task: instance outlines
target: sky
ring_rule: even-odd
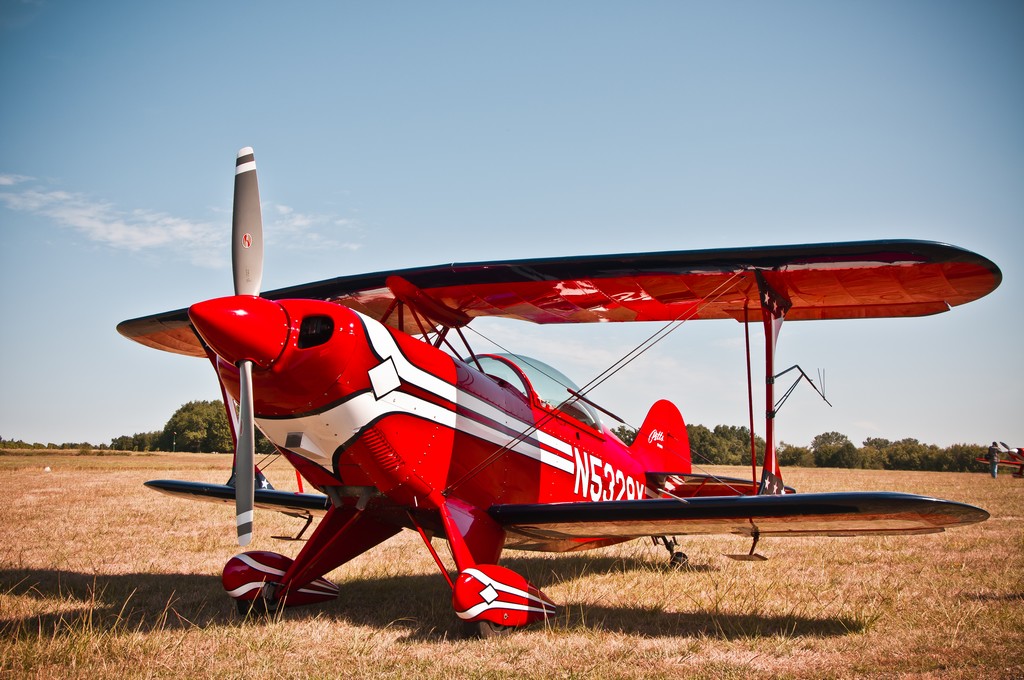
[[[0,0],[0,437],[35,442],[107,442],[119,435],[158,430],[185,401],[220,398],[209,362],[155,351],[121,338],[116,323],[231,293],[228,244],[235,153],[247,145],[256,150],[265,228],[264,290],[344,275],[453,262],[898,238],[944,241],[982,254],[1001,266],[1004,283],[990,296],[938,316],[910,319],[788,323],[782,331],[776,365],[824,373],[829,407],[804,385],[779,412],[777,440],[805,446],[820,432],[840,431],[858,445],[867,437],[912,438],[942,446],[998,440],[1024,447],[1023,282],[1016,266],[1024,250],[1024,3],[995,1],[418,3],[414,2],[80,2]],[[590,395],[635,426],[658,398],[672,398],[690,424],[748,424],[743,327],[729,320],[687,323]],[[547,326],[483,319],[472,326],[482,336],[556,366],[583,385],[658,328],[645,324]],[[474,334],[476,351],[495,350]]]

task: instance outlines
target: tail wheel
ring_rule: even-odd
[[[670,557],[670,565],[676,569],[685,568],[688,564],[688,555],[681,551],[673,551]]]

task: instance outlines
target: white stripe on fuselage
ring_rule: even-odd
[[[535,426],[518,418],[414,365],[403,355],[391,335],[384,326],[361,314],[372,349],[384,361],[391,359],[399,376],[405,381],[439,398],[441,405],[396,389],[377,400],[371,391],[362,393],[324,412],[315,415],[288,419],[257,419],[262,431],[275,442],[284,442],[289,432],[301,431],[312,438],[324,453],[323,457],[312,460],[331,470],[333,452],[340,443],[348,442],[370,423],[390,414],[411,414],[492,443],[499,447],[507,446],[513,451],[570,474],[576,472],[570,444],[538,430],[527,436],[512,436],[509,432],[522,433],[531,431]],[[455,412],[455,406],[479,416],[480,420]]]

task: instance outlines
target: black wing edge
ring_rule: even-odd
[[[386,287],[389,275],[399,275],[422,289],[471,283],[478,284],[513,283],[534,280],[613,277],[654,272],[672,272],[679,273],[715,269],[734,270],[739,267],[773,268],[804,261],[812,257],[830,257],[838,261],[848,261],[863,257],[895,258],[909,255],[933,263],[957,261],[974,264],[989,271],[993,278],[991,290],[999,286],[1003,276],[997,265],[981,255],[950,244],[929,241],[892,239],[883,240],[658,252],[544,258],[447,264],[345,276],[263,292],[262,297],[273,300],[296,298],[327,300],[349,294]],[[118,332],[127,338],[156,349],[197,357],[205,357],[200,340],[193,335],[186,308],[125,320],[117,325]]]
[[[291,516],[304,517],[325,513],[330,506],[330,501],[326,495],[298,493],[278,490],[256,489],[254,503],[258,508],[278,511]],[[147,487],[172,496],[189,499],[233,504],[235,500],[235,488],[228,485],[214,484],[176,480],[154,480],[143,483]]]
[[[283,288],[263,293],[268,299],[302,298],[327,299],[346,294],[385,287],[387,278],[393,274],[407,279],[422,289],[455,285],[516,283],[525,281],[615,277],[653,273],[686,273],[719,269],[729,271],[742,267],[769,269],[830,257],[836,262],[854,261],[867,257],[886,261],[912,257],[926,263],[962,262],[974,264],[989,271],[994,279],[993,289],[999,285],[1002,275],[997,265],[983,256],[960,247],[940,242],[908,239],[860,241],[630,253],[454,263],[346,276]]]
[[[624,538],[658,535],[718,534],[774,536],[815,536],[900,535],[941,532],[948,528],[981,522],[989,518],[989,513],[981,508],[948,500],[891,492],[847,492],[728,497],[697,497],[684,500],[666,499],[548,504],[512,504],[492,506],[488,514],[507,530],[541,540]]]

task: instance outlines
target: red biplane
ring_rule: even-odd
[[[987,456],[976,458],[977,461],[991,464],[994,462],[996,466],[1001,465],[1016,468],[1013,477],[1018,478],[1024,478],[1024,448],[1020,447],[1016,448],[1011,448],[1004,442],[993,442],[989,449]],[[996,471],[993,467],[993,476],[996,476]]]
[[[939,313],[984,296],[1000,285],[1001,271],[989,260],[954,246],[918,241],[879,241],[454,264],[337,278],[261,294],[262,226],[253,151],[248,147],[237,154],[232,242],[235,295],[119,324],[121,334],[149,347],[210,360],[219,379],[227,410],[237,432],[233,483],[217,485],[167,480],[146,483],[167,494],[236,504],[238,543],[250,543],[254,506],[320,522],[294,558],[263,551],[245,552],[227,561],[222,583],[241,609],[267,611],[334,598],[340,590],[323,575],[407,528],[419,533],[451,588],[454,611],[478,635],[551,618],[556,605],[524,577],[497,564],[504,549],[575,552],[644,537],[659,537],[677,560],[675,535],[730,534],[751,538],[750,560],[760,537],[922,534],[982,521],[989,513],[969,505],[902,493],[795,493],[783,484],[774,444],[776,343],[783,321],[915,316]],[[505,354],[475,354],[462,330],[480,316],[502,316],[541,324],[729,319],[762,324],[766,343],[766,449],[759,479],[727,479],[693,472],[686,427],[678,409],[667,400],[655,403],[629,446],[604,423],[606,413],[586,397],[594,382],[580,389],[553,368],[533,359]],[[259,428],[304,479],[323,494],[293,493],[254,486],[254,426]],[[430,541],[431,536],[446,538],[457,573],[451,576]]]

